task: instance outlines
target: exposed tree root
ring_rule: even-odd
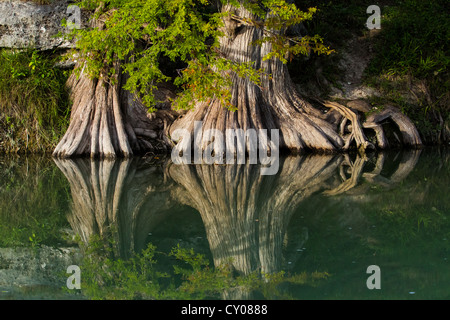
[[[221,39],[221,54],[231,61],[244,62],[255,61],[255,67],[260,68],[268,75],[263,77],[261,85],[257,85],[246,79],[242,79],[236,76],[232,78],[232,102],[237,108],[236,112],[229,111],[220,105],[219,99],[213,99],[208,103],[199,103],[182,118],[176,120],[170,129],[171,134],[177,129],[187,129],[193,138],[194,121],[203,121],[203,130],[216,129],[225,134],[225,129],[256,129],[279,130],[280,140],[279,148],[295,152],[300,152],[308,150],[332,152],[347,151],[354,146],[361,151],[378,148],[384,149],[389,145],[382,124],[388,118],[398,126],[402,134],[404,144],[413,147],[420,146],[422,143],[415,127],[409,119],[394,108],[387,108],[380,113],[373,113],[362,123],[361,118],[361,111],[338,103],[329,101],[321,102],[318,109],[298,94],[285,65],[278,60],[272,59],[264,60],[265,56],[271,51],[270,45],[265,43],[260,46],[252,46],[252,41],[263,38],[263,31],[253,27],[244,25]],[[368,128],[375,131],[376,144],[368,140],[365,132]],[[244,9],[240,8],[236,14],[243,17],[252,16]],[[199,147],[204,151],[211,140],[206,139]],[[331,109],[328,113],[321,109]],[[177,139],[176,143],[184,143]],[[247,144],[247,152],[251,152]],[[229,148],[228,144],[225,149]]]
[[[226,137],[226,129],[255,130],[267,130],[270,139],[271,129],[279,130],[279,149],[294,152],[301,152],[309,150],[332,152],[348,151],[354,145],[360,152],[377,147],[381,149],[387,148],[389,144],[382,124],[387,120],[396,124],[400,130],[403,144],[414,148],[423,144],[413,123],[404,115],[393,107],[387,107],[380,112],[372,113],[363,121],[359,110],[331,101],[322,102],[318,109],[298,94],[286,66],[278,59],[263,59],[272,51],[270,44],[264,43],[260,46],[253,45],[253,41],[264,38],[264,31],[249,25],[236,26],[232,24],[227,26],[227,35],[220,39],[220,51],[222,56],[233,62],[242,63],[254,62],[254,67],[264,71],[260,85],[232,74],[231,103],[238,108],[235,112],[225,109],[218,98],[213,96],[209,103],[199,102],[182,117],[176,118],[176,114],[169,110],[161,110],[153,114],[148,113],[135,95],[122,89],[122,85],[127,79],[119,70],[119,76],[113,84],[102,79],[91,79],[82,73],[79,79],[73,74],[68,81],[72,89],[73,105],[70,125],[66,133],[54,151],[54,156],[60,158],[88,155],[93,158],[129,157],[134,154],[150,152],[168,152],[177,142],[184,149],[189,147],[188,142],[194,141],[194,121],[202,121],[203,133],[210,129],[220,132]],[[184,138],[174,136],[176,129],[187,129],[190,133],[190,141],[180,141]],[[205,135],[198,146],[203,153],[213,139]],[[247,10],[241,7],[236,9],[235,14],[243,18],[254,18]],[[374,130],[376,142],[372,142],[367,138],[365,130]],[[235,141],[226,140],[224,150],[234,149]],[[257,145],[268,150],[273,146],[268,141],[266,145]],[[250,152],[251,146],[246,142],[245,151]],[[116,62],[115,69],[120,70],[120,62]],[[231,9],[224,5],[224,10]]]
[[[361,126],[358,114],[349,108],[335,102],[328,102],[330,101],[324,103],[324,106],[337,110],[343,117],[340,127],[340,134],[344,136],[345,144],[342,149],[346,151],[350,148],[351,141],[356,141],[356,146],[358,150],[374,149],[375,148],[372,143],[369,142],[366,137]],[[351,132],[345,137],[345,127],[348,119],[351,123]]]
[[[402,143],[407,146],[412,147],[418,147],[422,145],[422,141],[418,132],[414,124],[408,117],[401,113],[398,109],[391,106],[385,106],[380,112],[376,112],[369,115],[363,125],[364,128],[370,128],[374,129],[377,133],[378,146],[381,148],[385,148],[389,145],[385,135],[382,131],[382,123],[388,119],[392,121],[396,124],[400,131],[402,136]]]

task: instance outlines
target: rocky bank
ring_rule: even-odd
[[[73,1],[63,0],[59,0],[53,1],[49,4],[43,5],[30,1],[8,0],[0,0],[0,47],[21,49],[26,48],[35,48],[40,50],[61,49],[72,48],[75,44],[64,39],[61,35],[70,31],[70,28],[63,26],[63,21],[75,21],[75,16],[76,12],[68,8]],[[76,21],[80,21],[80,27],[86,24],[88,18],[86,13],[80,10],[80,15],[76,17]]]

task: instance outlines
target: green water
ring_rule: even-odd
[[[450,201],[448,196],[450,176],[450,151],[443,149],[425,149],[418,151],[381,153],[362,157],[354,155],[282,157],[277,176],[261,176],[259,166],[177,165],[162,157],[141,158],[124,161],[57,160],[36,157],[0,158],[0,299],[288,299],[450,299]],[[68,265],[81,266],[81,289],[68,290],[66,283]],[[379,274],[367,273],[367,267],[378,266]],[[380,288],[368,289],[367,280],[371,283],[378,284]]]

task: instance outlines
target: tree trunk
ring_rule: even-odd
[[[112,65],[105,65],[103,71],[109,70],[112,66],[117,73],[112,80],[102,73],[99,77],[94,79],[84,72],[86,66],[82,62],[78,62],[77,69],[82,68],[79,77],[74,71],[69,78],[67,84],[71,92],[72,108],[69,128],[53,152],[53,156],[57,158],[66,158],[80,156],[89,156],[93,158],[111,158],[120,157],[127,158],[135,154],[144,154],[148,152],[158,153],[166,152],[172,148],[173,144],[167,137],[168,124],[175,120],[175,113],[168,110],[161,110],[150,115],[138,96],[122,88],[128,76],[123,73],[122,65],[123,61],[116,59]],[[91,19],[90,27],[102,29],[106,26],[101,20]],[[96,10],[101,12],[104,6],[100,5]]]
[[[231,91],[232,95],[232,103],[237,107],[237,111],[233,112],[223,107],[217,98],[207,103],[199,103],[182,118],[175,121],[169,130],[172,135],[176,129],[188,129],[193,135],[194,121],[203,121],[203,130],[216,129],[224,133],[226,129],[279,129],[280,139],[280,149],[286,149],[296,152],[307,150],[337,151],[348,150],[353,143],[360,149],[375,148],[373,144],[369,142],[363,131],[364,126],[360,122],[358,112],[340,104],[325,102],[321,104],[320,108],[316,108],[299,95],[288,73],[287,66],[277,59],[262,60],[271,50],[271,45],[266,43],[260,46],[252,45],[255,40],[261,39],[264,35],[264,30],[248,25],[240,25],[228,18],[225,22],[226,35],[220,39],[220,51],[223,56],[232,61],[239,62],[255,62],[255,68],[262,68],[265,73],[271,76],[263,76],[261,87],[246,79],[233,75]],[[405,137],[412,137],[405,143],[415,146],[420,145],[421,141],[413,124],[407,123]],[[232,11],[238,16],[251,19],[256,18],[243,7],[237,9],[227,5],[222,8],[223,11]],[[378,139],[384,137],[380,122],[372,122],[366,128],[376,130]],[[199,147],[204,151],[209,141],[204,140]],[[387,146],[387,142],[383,140],[377,145],[382,148]],[[324,111],[327,107],[332,110]]]
[[[119,75],[114,84],[108,82],[102,77],[98,79],[92,79],[82,72],[78,78],[74,72],[70,77],[68,81],[73,103],[69,128],[60,142],[54,150],[53,155],[58,158],[65,158],[77,156],[86,156],[102,158],[129,157],[135,154],[143,154],[149,152],[159,153],[166,152],[171,149],[172,145],[163,131],[174,118],[174,113],[168,110],[160,110],[150,115],[136,96],[121,87],[127,77],[119,71]],[[120,62],[115,62],[115,70],[120,70]]]

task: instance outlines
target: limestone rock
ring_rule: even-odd
[[[79,10],[75,19],[75,15],[68,8],[73,1],[63,0],[56,0],[47,5],[40,5],[30,1],[8,0],[5,1],[0,1],[0,47],[13,48],[35,48],[41,50],[46,50],[58,48],[69,48],[74,47],[74,43],[65,40],[61,37],[57,37],[59,32],[66,33],[71,30],[67,27],[62,27],[62,20],[78,21],[81,28],[86,24],[87,20],[86,12]]]
[[[63,275],[65,274],[68,266],[80,264],[82,257],[78,247],[68,247],[54,248],[43,245],[38,248],[21,247],[15,248],[0,248],[0,288],[9,288],[7,289],[22,287],[51,286],[56,286],[60,288],[65,284]]]

